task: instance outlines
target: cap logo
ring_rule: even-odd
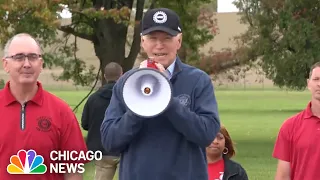
[[[153,19],[155,23],[165,23],[167,21],[167,17],[166,13],[162,11],[160,11],[156,12],[153,16]]]

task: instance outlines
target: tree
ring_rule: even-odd
[[[196,52],[198,47],[212,39],[213,35],[206,29],[197,27],[197,19],[200,13],[198,6],[204,3],[212,2],[212,0],[191,0],[187,1],[177,0],[146,1],[142,0],[84,0],[80,1],[60,0],[43,1],[41,0],[9,0],[5,1],[0,1],[0,15],[5,18],[0,20],[0,39],[2,46],[12,36],[20,32],[28,32],[39,40],[44,49],[51,49],[51,51],[46,51],[44,55],[45,64],[47,68],[58,67],[62,67],[64,70],[62,74],[56,77],[57,80],[72,80],[76,85],[87,86],[91,86],[97,75],[93,66],[87,67],[84,61],[76,56],[77,46],[77,38],[85,39],[92,42],[96,55],[100,62],[100,71],[108,63],[112,61],[120,63],[125,71],[131,69],[140,50],[140,22],[143,16],[144,7],[148,4],[151,7],[162,6],[166,5],[178,11],[184,22],[185,40],[184,46]],[[72,20],[71,24],[61,24],[60,18],[58,13],[65,7],[60,4],[67,5],[69,10],[72,14]],[[58,38],[57,30],[64,32],[64,38]],[[76,37],[72,43],[69,39],[72,35]],[[104,83],[104,77],[100,76],[103,85]],[[131,13],[134,7],[136,13]],[[128,54],[126,56],[126,51],[129,47]]]
[[[217,1],[208,0],[188,1],[177,0],[175,1],[157,1],[154,6],[163,7],[167,7],[172,9],[180,15],[181,15],[180,19],[182,24],[183,30],[183,41],[182,46],[179,52],[180,58],[187,63],[195,65],[199,60],[200,53],[199,52],[199,48],[213,39],[216,34],[218,29],[217,24],[214,13],[216,6]],[[209,3],[212,7],[208,7]],[[178,2],[179,6],[176,6]]]
[[[5,83],[3,79],[0,79],[0,89],[3,89],[5,87]]]
[[[248,24],[249,27],[246,33],[242,34],[239,38],[245,46],[245,62],[257,62],[269,79],[273,80],[274,84],[282,88],[285,87],[296,90],[300,90],[306,88],[306,81],[311,65],[320,60],[320,21],[317,16],[320,8],[320,1],[316,0],[310,0],[306,1],[302,0],[238,0],[234,3],[241,10],[242,22]]]

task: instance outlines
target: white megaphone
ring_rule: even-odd
[[[145,68],[140,68],[131,73],[124,81],[124,84],[122,89],[123,97],[124,102],[128,109],[129,109],[135,114],[139,116],[148,118],[157,116],[164,112],[169,105],[172,97],[172,87],[170,82],[168,78],[162,73],[158,70],[151,67]]]

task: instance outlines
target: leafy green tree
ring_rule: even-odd
[[[320,8],[320,1],[316,0],[310,0],[307,1],[299,0],[238,0],[234,3],[241,10],[242,22],[248,24],[248,30],[238,38],[245,47],[245,54],[240,61],[247,63],[256,62],[269,79],[273,80],[274,84],[280,87],[284,87],[296,90],[300,90],[306,88],[306,81],[311,65],[320,60],[320,20],[317,16]]]
[[[3,89],[5,85],[5,81],[2,79],[0,79],[0,89]]]
[[[203,0],[187,1],[177,0],[175,1],[156,1],[155,6],[158,7],[166,7],[172,9],[182,17],[180,17],[183,29],[183,43],[179,55],[185,62],[195,65],[199,62],[200,58],[199,47],[207,43],[212,40],[216,34],[218,29],[216,20],[213,12],[217,10],[215,8],[216,0]],[[208,8],[209,3],[212,7]]]
[[[60,67],[64,69],[62,74],[56,77],[57,80],[71,80],[77,85],[86,86],[90,86],[96,78],[97,74],[93,66],[87,67],[86,63],[76,55],[78,48],[77,38],[81,38],[90,41],[94,47],[95,53],[99,60],[100,70],[108,63],[112,61],[120,63],[125,71],[131,69],[140,51],[140,24],[145,8],[161,6],[171,8],[177,11],[181,17],[184,26],[184,46],[186,51],[193,52],[188,54],[188,61],[194,61],[198,58],[192,58],[198,51],[199,47],[213,38],[214,34],[209,30],[205,28],[205,23],[197,19],[201,15],[199,8],[201,4],[215,2],[215,0],[190,0],[186,1],[178,0],[163,0],[159,1],[153,0],[148,1],[142,0],[84,0],[80,1],[60,0],[42,1],[44,0],[7,0],[5,1],[0,1],[0,16],[5,17],[0,20],[0,40],[2,45],[13,35],[21,32],[25,32],[29,33],[38,39],[45,50],[44,59],[47,68]],[[72,20],[70,24],[62,24],[58,13],[65,7],[60,4],[68,5],[68,9],[72,14]],[[58,30],[64,32],[64,36],[60,39],[58,35]],[[73,42],[69,39],[72,35],[76,37]],[[104,78],[100,75],[101,82],[104,84]]]

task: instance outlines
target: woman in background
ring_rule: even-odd
[[[248,180],[248,177],[245,170],[244,169],[240,164],[230,159],[235,155],[235,150],[233,144],[233,143],[229,134],[225,127],[221,125],[220,131],[217,135],[213,142],[206,148],[206,152],[208,164],[208,171],[209,179],[207,180]]]

